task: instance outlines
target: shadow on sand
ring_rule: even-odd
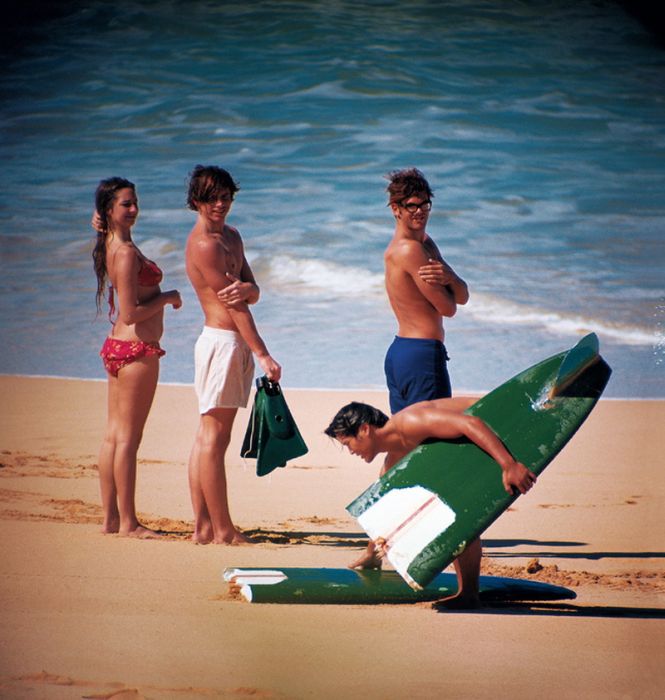
[[[551,558],[566,559],[598,560],[607,558],[626,559],[660,559],[665,558],[665,552],[646,552],[638,551],[626,552],[604,551],[599,552],[559,551],[564,548],[583,547],[588,543],[569,541],[543,541],[527,539],[504,539],[500,540],[482,539],[484,551],[494,559],[503,559],[533,557],[545,559]],[[487,550],[523,546],[521,545],[557,548],[557,551],[538,550],[538,551],[530,550],[526,552],[491,552]]]
[[[580,618],[609,618],[632,619],[665,619],[665,609],[657,608],[628,607],[620,606],[589,606],[566,603],[536,602],[501,602],[497,601],[484,603],[482,608],[475,610],[451,610],[435,603],[431,606],[438,612],[450,614],[452,613],[535,616],[550,616]]]

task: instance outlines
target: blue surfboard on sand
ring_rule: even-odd
[[[500,468],[489,455],[467,440],[429,442],[417,447],[346,507],[371,538],[384,540],[387,559],[413,589],[422,590],[463,551],[467,544],[478,536],[515,501],[518,496],[507,494],[503,487]],[[611,373],[610,368],[598,353],[598,338],[591,333],[568,351],[553,356],[525,370],[477,401],[467,412],[483,419],[501,439],[513,456],[539,475],[578,430],[602,394]]]
[[[423,590],[415,590],[408,586],[399,574],[393,571],[340,569],[334,568],[287,568],[263,568],[254,569],[228,568],[224,570],[223,577],[228,584],[232,595],[253,603],[320,604],[391,604],[433,601],[453,595],[457,592],[457,579],[454,573],[439,573]],[[480,597],[482,601],[536,601],[574,599],[577,595],[571,590],[560,586],[523,579],[488,576],[480,576]]]

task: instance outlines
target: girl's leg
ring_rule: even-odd
[[[117,503],[117,493],[113,470],[115,447],[115,422],[117,414],[116,402],[117,403],[118,382],[117,378],[109,374],[108,378],[107,399],[107,424],[99,455],[98,468],[103,515],[102,533],[106,534],[119,532],[120,518]]]
[[[117,491],[119,518],[119,533],[128,536],[149,536],[154,533],[140,525],[136,516],[135,501],[137,454],[144,428],[155,393],[159,372],[159,358],[155,356],[147,356],[139,359],[122,368],[118,375],[118,385],[117,400],[115,404],[116,416],[115,447],[113,468],[115,484]]]

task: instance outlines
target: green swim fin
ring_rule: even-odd
[[[286,466],[287,461],[306,454],[308,450],[286,403],[281,388],[277,382],[272,382],[264,376],[256,380],[257,388],[251,413],[241,450],[241,457],[257,459],[257,476],[264,476],[277,468]]]

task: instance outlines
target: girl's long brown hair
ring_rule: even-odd
[[[118,191],[122,189],[129,188],[135,192],[135,185],[128,180],[120,177],[113,177],[100,181],[95,194],[95,207],[102,223],[102,230],[97,232],[96,243],[92,253],[93,265],[97,280],[96,302],[97,312],[100,312],[102,299],[104,295],[106,281],[108,276],[106,262],[106,238],[109,232],[108,217],[108,211],[111,207]]]

